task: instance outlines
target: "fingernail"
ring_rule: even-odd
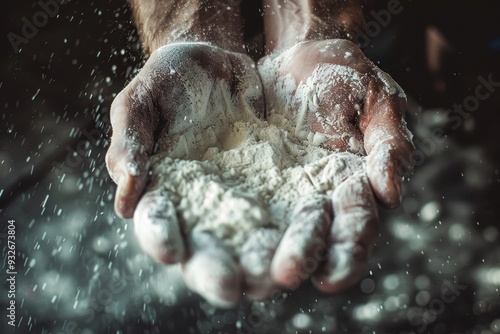
[[[120,196],[127,197],[130,195],[132,189],[131,184],[131,183],[128,176],[121,175],[119,180],[118,189],[118,194],[119,192]]]
[[[122,194],[123,182],[122,183],[123,177],[120,175],[116,182],[117,184],[117,192],[115,192],[119,195],[121,195]]]

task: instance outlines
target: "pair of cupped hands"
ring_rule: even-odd
[[[245,54],[228,51],[213,45],[201,43],[176,43],[163,46],[152,53],[140,72],[116,97],[111,108],[112,137],[106,160],[110,175],[117,184],[114,209],[121,218],[134,218],[135,231],[142,249],[157,261],[167,264],[180,263],[187,286],[217,306],[228,307],[234,306],[244,294],[252,298],[269,298],[278,288],[295,289],[309,277],[318,290],[329,293],[338,292],[354,284],[365,274],[371,251],[378,235],[377,201],[387,208],[396,208],[402,200],[402,176],[411,170],[414,147],[404,119],[406,99],[402,90],[390,77],[371,62],[357,45],[347,40],[335,39],[303,42],[265,57],[256,64]],[[196,96],[207,91],[197,76],[192,74],[195,67],[214,83],[224,81],[230,91],[232,103],[239,100],[261,118],[278,111],[293,121],[300,112],[308,131],[326,135],[322,146],[332,151],[353,151],[353,143],[359,143],[356,153],[367,154],[366,172],[348,178],[330,198],[312,196],[297,208],[278,245],[273,248],[257,247],[244,251],[240,258],[234,258],[213,235],[193,230],[187,233],[176,215],[175,205],[160,192],[150,190],[156,188],[149,173],[149,158],[158,152],[157,144],[164,136],[186,124],[186,105],[195,98],[206,103],[189,112],[204,112],[210,122],[210,106],[225,101],[209,101],[218,95]],[[245,259],[260,258],[269,270],[257,273],[247,266]],[[314,107],[296,87],[308,84]]]

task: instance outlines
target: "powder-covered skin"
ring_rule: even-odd
[[[155,146],[155,155],[149,160],[150,180],[134,216],[136,233],[143,248],[162,262],[173,263],[194,255],[187,263],[184,275],[187,285],[205,295],[219,286],[205,287],[203,282],[196,281],[198,266],[213,262],[214,256],[224,258],[225,251],[237,262],[227,259],[222,261],[219,267],[227,271],[222,277],[229,277],[238,271],[222,264],[240,265],[248,286],[254,286],[253,295],[264,295],[267,287],[273,286],[270,280],[271,261],[279,244],[283,245],[276,254],[275,271],[285,273],[295,266],[288,260],[304,258],[308,249],[317,247],[318,237],[327,239],[333,219],[332,209],[328,207],[336,188],[347,178],[352,178],[353,191],[342,191],[343,196],[360,198],[363,204],[372,202],[362,198],[362,194],[370,191],[365,170],[365,153],[359,138],[353,135],[347,141],[354,144],[347,148],[353,153],[333,151],[322,146],[335,132],[313,131],[307,126],[308,114],[316,114],[321,92],[326,86],[320,82],[322,77],[330,84],[334,84],[328,76],[338,72],[339,79],[346,69],[334,66],[318,68],[318,80],[308,80],[297,85],[285,76],[280,91],[292,97],[287,106],[270,103],[266,120],[256,116],[259,93],[263,87],[250,71],[240,73],[236,95],[227,80],[216,78],[195,61],[183,67],[173,65],[169,71],[180,78],[179,85],[172,86],[176,93],[164,101],[182,111],[163,129]],[[287,111],[292,105],[299,109],[298,117],[292,117]],[[355,233],[350,242],[357,242],[357,229],[347,228],[348,233]],[[332,128],[343,122],[333,116]],[[278,74],[269,65],[267,73]],[[360,222],[352,222],[362,228]],[[206,260],[195,260],[202,256]]]
[[[394,167],[395,154],[409,156],[411,148],[401,119],[404,102],[396,84],[377,75],[378,69],[349,41],[332,41],[300,45],[290,49],[294,57],[271,56],[256,65],[243,55],[224,51],[202,43],[175,44],[158,49],[132,84],[130,99],[114,103],[114,126],[127,124],[125,140],[114,140],[107,156],[108,166],[117,166],[115,176],[123,175],[123,165],[116,164],[116,157],[137,163],[138,177],[134,177],[128,167],[125,181],[118,185],[116,207],[126,217],[133,209],[135,189],[142,195],[133,214],[136,235],[143,250],[164,264],[181,263],[186,285],[218,306],[231,306],[240,298],[241,291],[254,298],[266,297],[274,283],[293,288],[310,277],[320,291],[337,292],[351,285],[365,272],[370,253],[378,234],[378,218],[374,194],[388,206],[397,205],[401,196],[399,175]],[[133,119],[123,119],[118,107],[125,108],[129,105],[134,107]],[[135,134],[142,146],[131,145]]]
[[[292,130],[287,132],[284,118],[277,115],[265,122],[256,118],[244,122],[238,121],[227,125],[223,140],[208,148],[199,160],[171,158],[180,147],[186,145],[185,137],[193,134],[187,133],[178,139],[176,145],[171,145],[170,153],[158,154],[152,158],[152,178],[149,189],[166,193],[174,205],[181,228],[188,234],[194,229],[210,233],[220,239],[229,250],[237,257],[241,256],[243,245],[253,233],[271,234],[278,232],[276,237],[268,241],[274,244],[287,227],[294,208],[298,206],[306,198],[313,196],[331,197],[334,189],[348,177],[358,171],[364,172],[366,158],[350,153],[332,153],[314,144],[309,140],[297,138]]]

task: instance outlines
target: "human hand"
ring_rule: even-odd
[[[177,43],[162,47],[153,52],[142,70],[115,99],[111,108],[111,122],[113,129],[111,144],[106,156],[107,167],[112,178],[118,185],[115,198],[115,210],[120,217],[127,218],[134,217],[135,230],[141,247],[156,260],[168,264],[181,262],[186,280],[190,288],[202,294],[210,301],[217,305],[226,306],[233,304],[240,298],[243,278],[235,261],[215,239],[202,234],[184,236],[168,193],[155,191],[154,185],[147,189],[150,156],[172,149],[170,144],[181,137],[188,130],[203,131],[211,127],[215,139],[222,134],[218,132],[220,124],[239,118],[241,110],[249,110],[262,117],[263,109],[262,86],[254,64],[247,56],[202,43]],[[176,152],[185,157],[197,158],[195,152]],[[211,143],[199,142],[200,152]]]
[[[312,132],[322,134],[322,146],[334,151],[349,151],[360,154],[367,154],[366,175],[358,174],[350,177],[336,189],[330,201],[311,203],[298,211],[279,245],[273,260],[271,270],[274,281],[286,287],[293,288],[314,273],[313,282],[318,289],[327,292],[336,292],[356,283],[366,270],[371,249],[378,236],[378,216],[374,196],[387,208],[397,207],[402,199],[401,177],[412,169],[414,148],[404,120],[406,101],[404,93],[391,77],[375,66],[353,42],[340,39],[327,40],[303,42],[265,57],[259,64],[259,71],[264,85],[267,114],[282,113],[296,121],[296,134]],[[327,239],[327,255],[322,254],[325,239]],[[321,264],[321,270],[315,270]]]

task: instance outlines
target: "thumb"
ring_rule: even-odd
[[[106,164],[111,177],[118,185],[115,197],[115,211],[121,218],[131,218],[133,214],[139,198],[144,190],[146,184],[148,172],[148,162],[151,154],[154,141],[154,133],[159,118],[154,112],[149,94],[146,89],[141,89],[141,84],[136,77],[115,99],[111,107],[110,117],[113,130],[110,146],[106,155]]]

